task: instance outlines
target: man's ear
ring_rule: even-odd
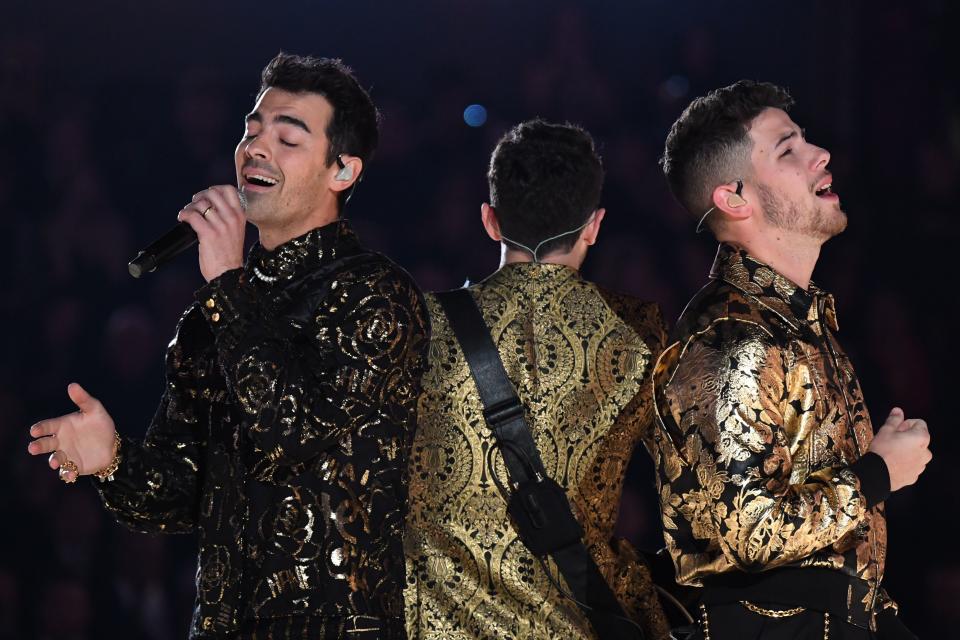
[[[342,169],[336,161],[331,165],[328,183],[329,188],[335,192],[340,192],[348,189],[354,185],[359,179],[363,170],[363,162],[361,158],[345,154],[341,154],[340,158],[343,163]]]
[[[605,208],[600,208],[595,211],[593,215],[593,219],[585,226],[580,235],[580,237],[589,247],[596,243],[601,224],[605,216]]]
[[[753,207],[741,190],[741,194],[737,194],[738,186],[736,182],[721,185],[715,188],[712,193],[712,205],[726,218],[735,221],[744,220],[750,217],[753,212]]]
[[[481,204],[481,217],[482,223],[489,237],[496,242],[502,242],[502,237],[495,211],[488,203]]]

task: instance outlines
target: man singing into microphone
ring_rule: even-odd
[[[104,406],[76,383],[67,390],[80,412],[40,422],[31,428],[30,454],[50,454],[49,464],[66,483],[91,474],[106,506],[124,524],[144,532],[198,532],[200,541],[197,596],[190,637],[401,638],[404,570],[401,537],[406,490],[401,474],[413,426],[428,327],[422,297],[410,278],[387,258],[364,249],[340,212],[375,148],[378,137],[376,108],[349,70],[338,61],[280,54],[263,69],[260,91],[235,154],[238,187],[216,185],[197,194],[178,216],[198,233],[200,270],[207,282],[183,316],[166,356],[166,389],[144,442],[121,438]],[[260,239],[243,262],[242,250],[246,220],[257,226]]]

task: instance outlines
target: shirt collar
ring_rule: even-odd
[[[258,242],[251,248],[246,261],[245,268],[251,280],[269,284],[288,281],[299,274],[323,265],[331,261],[357,252],[360,246],[359,241],[347,220],[339,219],[326,225],[314,229],[296,238],[289,240],[269,252]]]
[[[711,279],[720,279],[739,289],[779,315],[794,328],[808,327],[819,335],[820,331],[818,319],[822,317],[829,328],[834,331],[838,330],[834,298],[811,282],[807,289],[802,288],[772,268],[749,255],[745,250],[723,243],[719,248],[710,275]]]
[[[545,286],[553,286],[570,279],[580,279],[579,272],[572,267],[560,264],[539,262],[515,262],[506,264],[488,277],[485,282],[517,288],[541,288]]]

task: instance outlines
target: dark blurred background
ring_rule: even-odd
[[[837,296],[842,340],[857,366],[875,423],[895,404],[930,421],[935,459],[918,483],[888,500],[890,547],[885,585],[902,606],[902,616],[923,638],[960,628],[960,561],[956,539],[956,360],[957,204],[960,162],[960,76],[955,65],[959,10],[948,0],[814,2],[429,0],[412,3],[352,1],[150,0],[71,3],[60,0],[4,0],[0,28],[0,223],[8,257],[2,279],[3,356],[0,371],[1,638],[184,638],[193,599],[196,540],[190,536],[155,537],[129,533],[107,518],[87,481],[65,487],[41,460],[25,454],[30,423],[72,410],[64,387],[77,379],[104,402],[124,435],[143,434],[162,389],[162,353],[200,278],[193,255],[137,282],[125,270],[137,250],[173,224],[176,213],[197,190],[233,180],[232,153],[255,93],[260,69],[278,50],[341,57],[354,68],[384,113],[382,145],[347,212],[365,243],[398,259],[428,291],[483,277],[498,266],[499,248],[486,238],[479,221],[488,155],[506,127],[532,116],[580,123],[596,136],[607,166],[606,222],[584,273],[603,284],[659,301],[671,321],[704,280],[716,247],[673,202],[656,165],[668,127],[691,98],[743,77],[775,81],[791,89],[799,103],[793,115],[814,142],[833,152],[834,184],[850,217],[849,231],[827,244],[814,279]],[[649,462],[638,452],[624,497],[621,531],[649,550],[661,544]],[[487,112],[482,126],[468,126],[463,111],[476,103]]]

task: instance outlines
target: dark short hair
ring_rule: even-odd
[[[328,166],[335,162],[340,153],[360,157],[365,164],[370,160],[377,146],[379,138],[379,114],[368,93],[358,82],[351,69],[339,59],[322,58],[289,54],[281,52],[266,65],[261,74],[260,95],[269,88],[275,88],[293,93],[313,93],[321,95],[327,99],[333,108],[333,113],[325,132],[329,145],[325,161]],[[340,194],[340,205],[348,194],[348,190]]]
[[[751,122],[766,108],[776,108],[787,111],[795,102],[785,89],[771,83],[741,80],[733,84],[713,91],[694,100],[673,124],[666,139],[665,148],[660,164],[673,194],[688,211],[698,218],[711,207],[711,195],[716,186],[740,178],[749,167],[752,144],[748,134]]]
[[[602,163],[590,134],[580,127],[570,124],[552,124],[539,119],[519,123],[501,138],[491,156],[488,174],[491,204],[494,208],[502,233],[532,249],[543,240],[574,229],[584,223],[599,204],[604,174]],[[570,250],[578,236],[571,234],[544,244],[536,254],[541,256],[556,250]],[[504,239],[508,245],[517,248],[516,244]]]

